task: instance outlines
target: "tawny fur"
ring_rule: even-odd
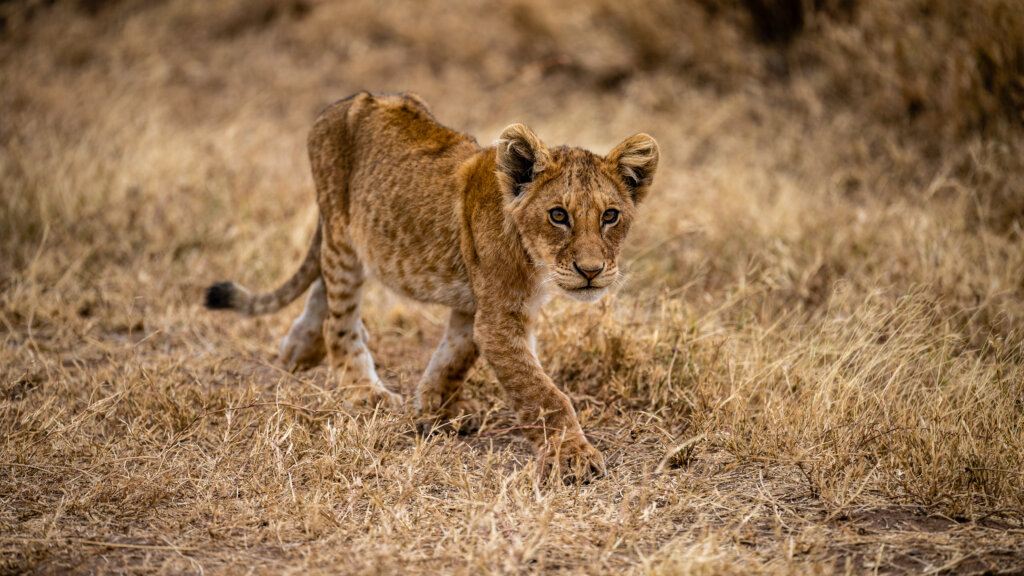
[[[307,140],[321,217],[317,233],[300,270],[276,292],[255,296],[233,282],[213,285],[206,296],[208,307],[234,309],[251,315],[278,310],[312,284],[304,311],[281,344],[281,359],[290,370],[319,362],[325,353],[351,404],[384,402],[398,406],[400,398],[386,389],[375,373],[360,315],[361,287],[370,273],[390,288],[416,300],[446,305],[451,311],[448,327],[417,388],[414,406],[425,416],[443,421],[476,411],[460,393],[467,374],[481,352],[494,369],[542,463],[576,475],[588,476],[605,472],[603,457],[585,438],[568,397],[558,389],[542,369],[534,349],[534,326],[540,303],[554,289],[586,302],[600,297],[618,277],[617,258],[638,206],[647,194],[660,157],[656,141],[642,133],[627,139],[605,157],[568,147],[547,148],[529,128],[515,123],[504,130],[495,146],[483,148],[472,138],[439,125],[419,96],[359,94],[332,105],[318,117]]]

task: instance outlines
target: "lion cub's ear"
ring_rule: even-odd
[[[536,176],[546,168],[550,160],[549,151],[531,129],[521,124],[512,124],[503,130],[497,144],[497,174],[503,190],[512,198],[520,197],[526,185],[534,181]]]
[[[641,133],[628,138],[621,143],[607,155],[606,160],[613,169],[620,175],[630,192],[634,203],[639,203],[645,198],[648,192],[658,165],[660,154],[659,148],[656,142],[651,136]]]

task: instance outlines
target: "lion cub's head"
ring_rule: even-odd
[[[516,225],[528,251],[535,262],[548,268],[551,282],[573,298],[583,301],[592,301],[601,297],[619,276],[617,262],[623,241],[632,223],[638,205],[648,193],[659,159],[659,148],[654,139],[647,134],[637,134],[625,140],[603,158],[584,150],[565,147],[548,149],[527,126],[514,124],[504,130],[497,144],[497,173],[506,201],[506,210]]]

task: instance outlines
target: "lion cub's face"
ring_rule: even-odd
[[[548,268],[550,282],[575,299],[589,302],[600,298],[619,276],[617,262],[622,245],[634,217],[637,206],[647,194],[657,167],[660,152],[654,139],[643,133],[626,139],[604,158],[583,150],[562,147],[548,150],[529,128],[516,123],[504,130],[498,144],[497,153],[498,176],[506,199],[506,206],[535,262]]]

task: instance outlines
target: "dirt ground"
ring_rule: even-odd
[[[156,1],[0,2],[0,573],[163,573],[1024,574],[1024,7],[1015,1],[702,2],[385,1]],[[539,484],[533,458],[496,381],[483,360],[472,370],[469,393],[490,408],[477,434],[420,436],[407,412],[346,413],[326,366],[290,375],[276,361],[276,346],[302,305],[255,320],[202,309],[204,286],[227,277],[259,290],[274,286],[298,266],[317,219],[305,147],[306,132],[321,108],[358,90],[419,92],[442,122],[489,144],[510,122],[528,123],[546,143],[581,146],[602,154],[635,131],[652,133],[662,147],[661,169],[622,255],[629,279],[618,293],[590,306],[555,297],[542,312],[538,354],[555,381],[569,393],[592,442],[607,456],[608,476],[588,484]],[[363,312],[379,371],[388,384],[409,395],[443,329],[444,310],[407,301],[370,284]]]

